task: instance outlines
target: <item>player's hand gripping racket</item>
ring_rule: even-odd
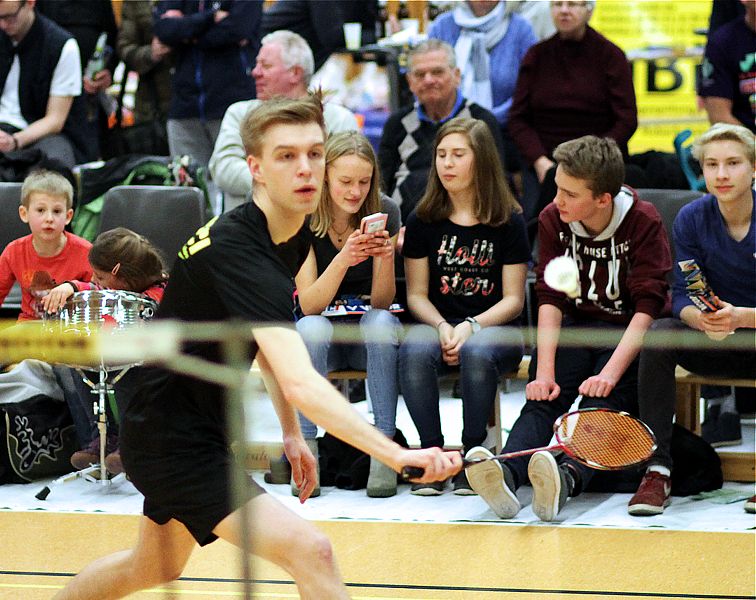
[[[464,459],[462,464],[466,467],[488,460],[503,460],[531,454],[541,451],[561,450],[574,459],[592,468],[602,470],[617,470],[633,466],[645,462],[657,448],[654,434],[646,424],[625,412],[600,408],[589,408],[566,413],[558,418],[554,424],[555,445],[501,454],[486,458]],[[401,471],[402,479],[406,481],[422,477],[424,470],[419,467],[406,466]]]

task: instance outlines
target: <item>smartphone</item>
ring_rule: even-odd
[[[374,214],[363,217],[361,221],[360,228],[360,233],[376,233],[385,230],[387,219],[387,214],[383,213],[374,213]]]

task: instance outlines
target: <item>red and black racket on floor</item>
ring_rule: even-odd
[[[548,446],[501,454],[485,458],[467,459],[463,461],[465,467],[489,460],[503,460],[533,454],[537,452],[559,450],[588,467],[601,470],[619,470],[641,464],[651,457],[657,447],[655,437],[650,428],[640,420],[625,412],[601,408],[588,408],[565,413],[557,419],[553,426],[556,443]],[[402,469],[401,476],[405,481],[422,477],[424,468],[407,466]]]

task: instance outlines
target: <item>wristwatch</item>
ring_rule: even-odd
[[[466,317],[465,320],[471,324],[472,332],[476,334],[479,330],[480,332],[481,327],[480,323],[473,317]]]

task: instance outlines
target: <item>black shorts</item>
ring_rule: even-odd
[[[244,479],[247,483],[239,496],[232,498],[230,480],[230,468],[239,469],[229,453],[213,448],[194,446],[191,452],[163,453],[133,447],[122,442],[121,453],[125,470],[133,484],[145,496],[143,508],[144,515],[159,524],[164,524],[173,518],[183,523],[201,547],[218,539],[212,530],[226,517],[251,499],[265,492],[245,471]]]

